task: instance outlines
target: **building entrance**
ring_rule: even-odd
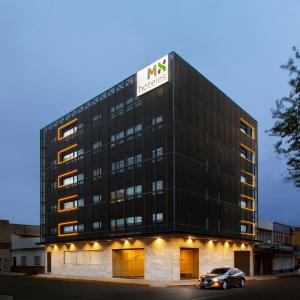
[[[130,249],[128,250],[113,250],[112,254],[113,266],[113,277],[118,277],[137,278],[144,277],[144,249]]]
[[[199,249],[193,248],[181,248],[180,251],[180,278],[183,279],[187,279],[198,278],[199,276]]]

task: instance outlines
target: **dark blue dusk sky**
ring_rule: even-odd
[[[0,156],[0,218],[19,223],[39,224],[39,129],[172,50],[177,52],[242,107],[259,121],[259,218],[300,225],[300,190],[284,182],[282,177],[285,167],[284,162],[277,159],[272,146],[275,141],[264,132],[273,125],[270,109],[275,106],[275,100],[287,94],[289,90],[287,83],[288,74],[278,67],[292,55],[292,45],[300,46],[300,0],[255,0],[243,1],[235,0],[158,1],[126,0],[114,1],[18,0],[0,0],[0,135],[1,139]]]

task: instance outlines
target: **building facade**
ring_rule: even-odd
[[[294,256],[294,263],[295,269],[300,269],[300,227],[295,227],[293,231],[293,238]]]
[[[258,243],[254,245],[255,263],[255,275],[264,275],[277,273],[292,272],[294,269],[294,251],[292,242],[293,234],[293,229],[291,226],[275,222],[265,221],[258,221],[257,236]]]
[[[257,122],[214,85],[175,53],[170,53],[64,116],[41,130],[41,242],[47,245],[47,270],[55,273],[82,274],[106,277],[143,277],[149,279],[174,279],[195,277],[215,266],[242,266],[247,273],[252,273],[252,244],[254,240],[257,217]],[[163,266],[170,271],[162,270]]]
[[[23,236],[12,234],[11,253],[11,271],[16,272],[30,274],[44,273],[45,269],[44,268],[45,256],[44,246],[40,244],[40,236]]]
[[[33,273],[31,272],[40,273],[44,273],[44,247],[36,245],[36,243],[40,242],[40,227],[36,225],[13,224],[6,220],[0,220],[0,272],[11,272]]]

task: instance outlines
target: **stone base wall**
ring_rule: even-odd
[[[78,244],[47,246],[46,251],[52,253],[52,274],[106,278],[112,278],[112,250],[117,249],[144,249],[144,278],[147,280],[180,280],[180,248],[195,248],[199,249],[199,274],[203,274],[217,267],[234,267],[234,251],[250,251],[250,274],[253,275],[253,254],[251,245],[236,242],[210,241],[198,239],[178,238],[168,238],[162,237],[158,238],[133,239],[118,241]],[[93,253],[86,253],[86,251],[93,251]]]

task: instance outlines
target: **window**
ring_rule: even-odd
[[[72,184],[77,183],[78,178],[77,175],[75,175],[73,176],[67,177],[62,180],[62,184],[63,186]]]
[[[163,187],[163,181],[161,180],[153,182],[152,183],[152,192],[153,194],[158,193],[162,193]]]
[[[67,225],[69,226],[64,226],[63,229],[63,233],[68,233],[77,232],[77,225]]]
[[[137,133],[141,131],[142,131],[142,124],[139,124],[135,126],[135,133]]]
[[[152,215],[152,219],[153,223],[156,223],[163,222],[163,213],[153,213]]]
[[[77,132],[77,118],[74,119],[64,124],[59,127],[58,126],[57,132],[57,136],[58,140],[61,140],[66,138],[67,137],[72,135]]]
[[[62,164],[63,163],[71,160],[76,158],[78,154],[77,150],[74,149],[77,147],[77,144],[74,144],[70,146],[63,149],[58,152],[57,158],[57,162],[58,164]]]
[[[134,187],[130,187],[128,188],[127,189],[127,193],[126,191],[127,199],[130,199],[134,197]]]
[[[80,199],[78,199],[77,202],[77,206],[80,207],[84,207],[84,199],[82,198]]]
[[[94,205],[100,203],[102,200],[102,195],[101,194],[99,195],[94,195],[93,198],[93,203]]]
[[[135,166],[134,165],[135,162],[134,161],[134,156],[127,158],[126,163],[127,167]]]
[[[34,265],[41,265],[41,256],[34,256]]]
[[[248,136],[253,139],[255,138],[255,130],[254,126],[250,125],[247,121],[241,118],[240,123],[240,131],[244,134]]]
[[[111,226],[112,228],[117,227],[123,227],[125,223],[125,222],[124,218],[121,218],[117,219],[112,219],[111,222]]]
[[[94,122],[100,120],[101,120],[102,116],[101,117],[101,113],[94,115],[92,119],[93,121]]]
[[[157,116],[159,117],[152,118],[152,125],[156,125],[162,123],[163,119],[163,117],[161,116]]]
[[[130,136],[130,135],[134,134],[134,127],[130,127],[132,128],[128,128],[126,131],[126,136]]]
[[[241,182],[249,186],[254,188],[255,186],[255,175],[252,174],[246,171],[242,170],[240,171],[244,174],[241,175]]]
[[[135,188],[135,194],[137,198],[138,196],[138,198],[142,196],[142,185],[137,185]]]
[[[139,166],[142,162],[142,154],[138,154],[140,155],[136,155],[135,158],[135,164]]]
[[[63,163],[64,162],[70,160],[71,160],[77,157],[77,151],[72,151],[74,152],[67,153],[62,156]]]
[[[244,133],[245,134],[247,134],[247,125],[242,122],[240,122],[240,131]]]
[[[84,199],[79,199],[77,200],[78,195],[74,194],[76,195],[73,195],[58,199],[58,212],[62,212],[72,210],[78,209],[76,208],[80,207],[84,207]]]
[[[111,136],[111,147],[115,146],[115,142],[123,142],[123,140],[125,137],[129,137],[133,135],[134,134],[139,133],[142,129],[142,124],[138,124],[137,126],[131,127],[124,131],[122,131],[118,133]]]
[[[255,163],[255,155],[254,151],[244,145],[241,145],[240,151],[240,155],[242,158],[247,160],[253,163]]]
[[[240,200],[240,206],[243,207],[247,207],[247,202],[244,200]]]
[[[243,158],[247,158],[247,150],[242,147],[241,148],[240,156]]]
[[[139,225],[142,224],[142,218],[141,216],[138,216],[134,217],[127,217],[126,220],[126,224],[129,226],[135,225]]]
[[[78,221],[70,221],[66,222],[58,224],[58,236],[63,237],[61,236],[66,236],[77,235],[78,232],[80,232],[84,231],[84,224],[78,224]]]
[[[63,138],[64,138],[73,134],[77,131],[77,126],[71,126],[67,128],[64,130],[63,131],[63,135],[62,133]]]
[[[64,202],[63,205],[63,210],[68,210],[72,208],[75,208],[77,206],[76,203],[77,205],[76,201],[67,201],[69,202]]]
[[[241,231],[242,233],[246,233],[247,231],[247,226],[245,224],[241,224]]]
[[[84,232],[84,224],[80,224],[78,225],[77,226],[77,232]]]
[[[152,158],[157,158],[162,156],[163,154],[163,149],[164,148],[161,147],[157,148],[153,150],[152,151]]]
[[[254,236],[255,234],[254,229],[254,225],[255,227],[254,223],[247,221],[241,221],[241,226],[240,224],[241,232],[242,234],[246,235],[250,235]]]
[[[138,185],[136,186],[132,186],[127,188],[126,191],[126,196],[128,200],[133,199],[135,197],[139,198],[140,197],[142,196],[142,185]]]
[[[101,179],[102,172],[102,168],[95,168],[97,169],[93,169],[93,179],[94,181],[100,179]]]
[[[101,229],[102,225],[101,221],[96,221],[94,222],[93,223],[93,230],[97,230]]]
[[[141,104],[141,100],[140,99],[136,99],[132,97],[132,98],[127,99],[127,100],[116,105],[111,107],[111,119],[113,119],[125,113],[125,111],[127,112],[133,109]]]
[[[124,196],[125,198],[125,190],[123,189],[119,189],[119,190],[111,192],[111,203],[120,202],[124,201],[125,200]]]
[[[27,256],[21,256],[21,264],[22,266],[26,266],[27,264]]]
[[[153,149],[152,152],[152,160],[153,158],[152,162],[154,163],[160,161],[164,160],[163,159],[163,147],[158,147],[160,148]]]
[[[101,149],[102,145],[102,141],[97,141],[95,143],[94,141],[92,148],[94,149],[92,150]]]

